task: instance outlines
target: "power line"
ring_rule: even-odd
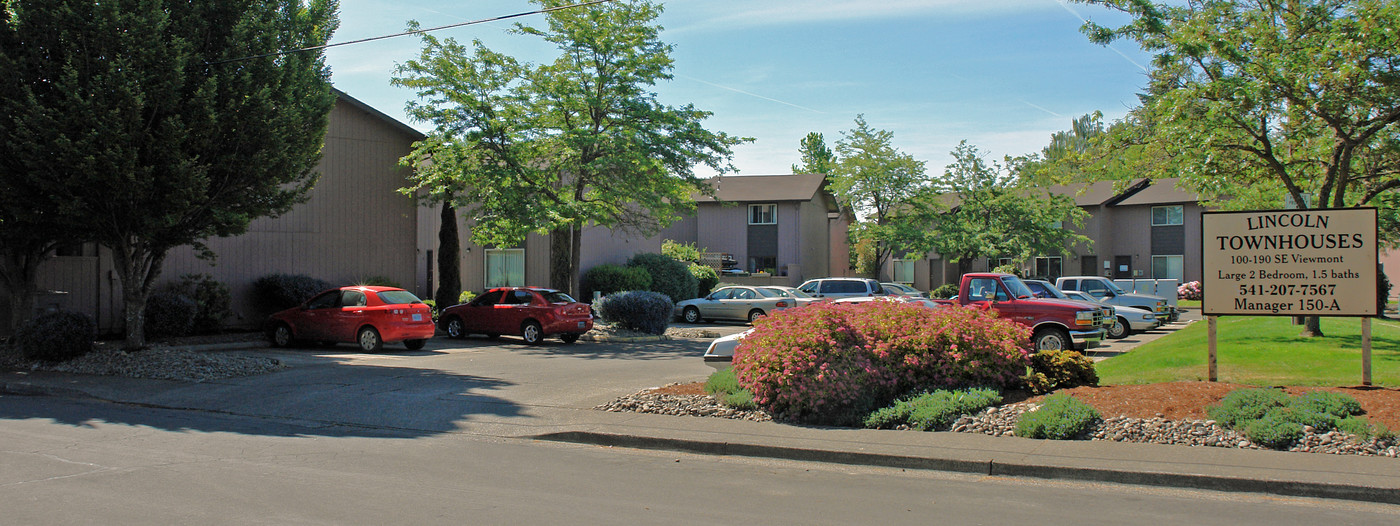
[[[617,0],[594,0],[590,1],[520,13],[464,22],[446,25],[425,29],[421,29],[394,34],[378,36],[343,42],[269,53],[222,60],[208,63],[212,65],[300,53],[323,50],[330,48],[419,34],[484,23],[499,21],[551,12],[612,2]]]

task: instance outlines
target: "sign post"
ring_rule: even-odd
[[[1228,315],[1274,316],[1363,316],[1363,383],[1370,384],[1370,358],[1369,317],[1377,316],[1377,212],[1375,208],[1348,208],[1344,209],[1277,210],[1235,212],[1203,212],[1202,217],[1202,312],[1209,317]],[[1210,352],[1210,379],[1215,380],[1215,354]],[[1215,349],[1214,331],[1210,331],[1210,349]]]

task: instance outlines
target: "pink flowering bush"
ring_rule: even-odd
[[[801,423],[844,425],[861,422],[870,411],[883,407],[902,396],[922,391],[971,387],[1004,387],[1017,384],[1027,370],[1030,330],[983,310],[958,307],[931,309],[901,302],[874,301],[865,303],[818,303],[800,308],[778,311],[756,322],[754,332],[739,342],[732,365],[740,386],[753,392],[755,402],[775,417]]]
[[[1182,284],[1178,288],[1178,298],[1184,300],[1202,300],[1202,285],[1200,281],[1193,281]]]

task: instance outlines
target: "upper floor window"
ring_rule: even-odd
[[[749,205],[749,224],[754,225],[759,225],[776,224],[776,204],[760,204],[758,205]]]
[[[1173,206],[1161,206],[1152,208],[1152,226],[1183,225],[1183,205],[1175,205]]]

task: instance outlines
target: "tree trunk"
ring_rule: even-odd
[[[1303,337],[1322,337],[1324,335],[1320,327],[1320,316],[1305,316],[1304,321],[1305,327],[1303,332],[1298,336]]]
[[[554,229],[550,231],[550,287],[567,293],[572,294],[570,270],[572,268],[573,256],[571,252],[573,228],[567,226]]]
[[[434,295],[434,300],[438,310],[457,304],[460,297],[461,287],[460,264],[460,239],[455,208],[451,203],[452,196],[449,194],[443,204],[441,212],[441,224],[438,235],[439,244],[437,257],[438,278],[438,287]]]
[[[111,247],[115,266],[122,277],[122,294],[124,307],[125,329],[125,340],[123,346],[125,350],[139,350],[147,347],[144,332],[146,302],[154,287],[155,280],[158,276],[166,252],[139,247]]]
[[[37,293],[37,272],[39,264],[46,259],[49,250],[45,249],[40,253],[5,253],[0,264],[0,276],[3,280],[9,294],[10,316],[5,320],[7,332],[11,334],[30,318],[34,310]]]
[[[581,293],[581,265],[580,261],[582,229],[572,229],[571,240],[571,252],[573,255],[570,262],[570,285],[569,294]],[[575,298],[586,303],[591,303],[592,298]]]

